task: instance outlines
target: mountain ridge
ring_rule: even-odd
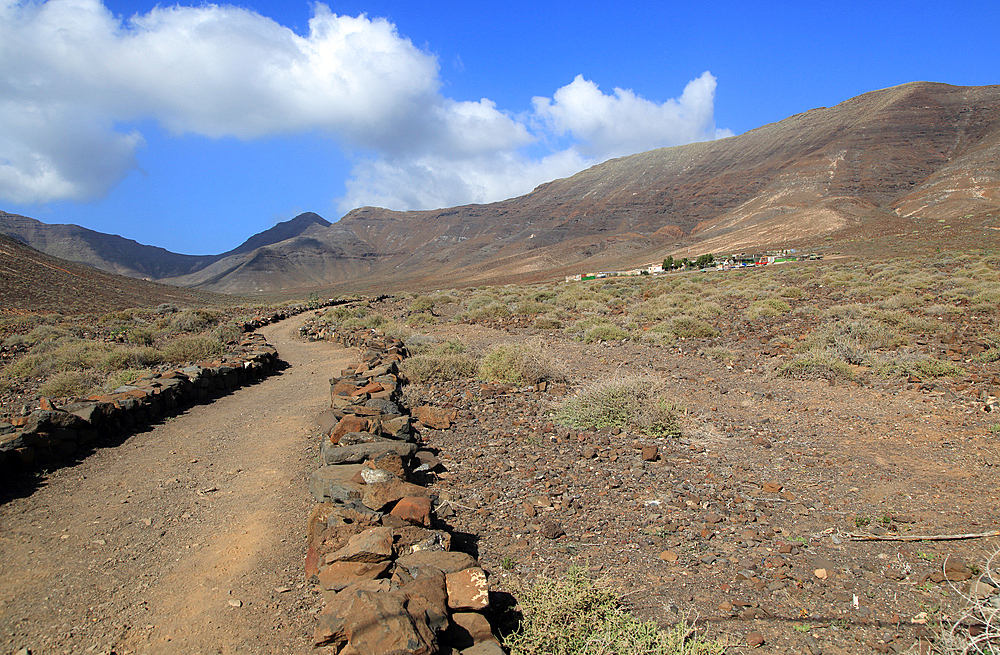
[[[412,284],[480,284],[488,281],[550,278],[570,271],[632,265],[666,256],[794,246],[814,246],[860,234],[917,233],[939,220],[956,224],[954,229],[977,230],[1000,209],[1000,86],[958,87],[940,83],[914,82],[864,94],[830,107],[816,108],[729,138],[654,150],[612,159],[570,176],[544,183],[528,194],[493,203],[414,211],[396,211],[375,207],[355,208],[332,225],[315,214],[304,214],[251,238],[232,251],[192,264],[183,260],[161,281],[225,292],[263,292],[297,287]],[[996,230],[979,230],[992,239]]]

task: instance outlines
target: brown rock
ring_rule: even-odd
[[[566,534],[561,525],[557,522],[549,520],[543,522],[538,532],[544,537],[548,539],[555,539]]]
[[[393,534],[391,529],[383,527],[373,527],[365,530],[349,539],[347,545],[337,551],[327,554],[326,562],[368,562],[373,563],[391,559],[393,552]]]
[[[400,591],[411,602],[416,598],[420,598],[425,602],[421,609],[425,615],[430,626],[436,631],[445,629],[448,624],[447,592],[444,573],[437,573],[416,579],[401,586]],[[408,602],[408,609],[413,610]]]
[[[783,486],[776,482],[766,482],[762,484],[762,488],[763,492],[768,493],[777,493],[783,490]]]
[[[412,524],[426,527],[430,527],[431,523],[432,501],[426,497],[420,497],[408,496],[400,499],[392,509],[391,514]]]
[[[748,646],[752,648],[756,648],[762,646],[765,642],[764,636],[759,632],[751,632],[747,634],[746,639]]]
[[[422,550],[396,559],[397,565],[404,569],[415,579],[427,574],[432,574],[439,572],[447,574],[475,566],[476,562],[472,556],[462,552],[451,551]]]
[[[405,497],[426,497],[430,494],[426,488],[399,480],[392,480],[384,482],[379,482],[363,486],[361,499],[363,504],[373,510],[380,511]]]
[[[340,420],[332,431],[329,436],[330,442],[335,444],[339,443],[342,437],[346,434],[353,432],[367,432],[371,425],[370,420],[361,416],[349,414],[340,419]]]
[[[407,609],[404,595],[397,593],[376,593],[351,587],[339,593],[320,613],[314,640],[316,646],[343,646],[338,655],[371,655],[377,653],[391,653],[401,655],[427,655],[437,651],[437,643],[433,632],[425,621],[415,619]]]
[[[408,474],[407,468],[404,464],[401,456],[397,453],[393,452],[384,455],[373,462],[375,468],[388,471],[399,478],[405,480]]]
[[[412,410],[412,416],[419,422],[428,427],[435,429],[447,429],[451,427],[451,423],[456,414],[455,410],[434,407],[429,405],[424,405]]]
[[[463,570],[446,574],[446,584],[448,596],[448,607],[454,610],[467,610],[480,611],[486,609],[489,604],[488,586],[485,572],[480,568],[475,566]]]
[[[667,550],[660,553],[659,558],[660,559],[667,562],[677,562],[679,557],[677,553],[671,550]]]
[[[372,580],[382,577],[390,569],[391,561],[385,561],[372,563],[368,562],[353,562],[340,561],[329,564],[318,573],[318,580],[323,589],[328,590],[339,591],[353,584],[366,580]]]
[[[652,462],[657,460],[659,456],[658,446],[654,445],[642,446],[642,457],[643,461]]]
[[[484,641],[497,641],[492,632],[492,628],[488,620],[481,614],[474,612],[454,612],[451,617],[451,624],[443,636],[442,641],[453,648],[460,649],[465,649]]]

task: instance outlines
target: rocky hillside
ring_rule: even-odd
[[[0,234],[0,313],[29,311],[79,313],[101,312],[126,307],[156,306],[161,303],[173,303],[189,306],[200,306],[217,302],[221,299],[217,294],[194,290],[184,289],[108,273],[89,266],[57,258],[37,251],[10,237]]]
[[[162,265],[154,277],[176,284],[230,292],[253,292],[298,287],[396,283],[404,273],[412,286],[469,284],[550,277],[569,271],[624,267],[666,256],[814,245],[828,241],[869,240],[874,236],[926,240],[929,230],[944,221],[953,233],[972,234],[978,243],[997,238],[996,219],[1000,212],[1000,86],[966,87],[917,82],[858,96],[831,108],[818,108],[728,139],[655,150],[609,161],[570,177],[545,184],[527,195],[495,203],[427,211],[397,212],[367,206],[353,211],[331,226],[321,219],[294,218],[292,229],[272,229],[227,254],[197,261],[178,254],[173,269]],[[35,236],[23,240],[51,253]],[[9,216],[0,216],[0,231],[8,231]]]

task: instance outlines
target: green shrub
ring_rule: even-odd
[[[712,326],[705,322],[695,318],[684,316],[674,318],[670,325],[670,331],[679,338],[711,338],[718,335],[718,331]]]
[[[405,359],[402,365],[402,373],[412,383],[424,383],[434,381],[447,381],[475,376],[477,371],[476,361],[470,356],[465,354],[420,354]]]
[[[622,608],[617,595],[606,582],[596,582],[587,578],[581,569],[573,567],[560,580],[540,576],[517,594],[523,617],[516,631],[506,637],[504,643],[512,655],[608,655],[621,653],[639,655],[721,655],[724,651],[723,646],[694,635],[685,623],[664,631],[654,622],[642,622]]]
[[[416,326],[431,325],[437,323],[437,318],[429,312],[420,312],[413,314],[406,318],[406,325],[411,326]]]
[[[550,357],[537,348],[524,344],[506,346],[497,346],[481,361],[478,373],[483,380],[523,385],[535,384],[544,380],[560,381],[566,378],[560,366]]]
[[[130,329],[126,332],[125,337],[126,341],[131,344],[147,346],[152,345],[154,340],[154,334],[152,329],[148,327],[143,326]]]
[[[546,312],[551,306],[535,300],[522,300],[516,304],[515,313],[528,316],[534,316]]]
[[[798,379],[814,379],[818,378],[829,379],[839,378],[849,380],[854,379],[854,372],[850,365],[844,360],[839,358],[827,350],[817,349],[804,354],[798,355],[780,367],[777,372],[777,376]]]
[[[198,309],[187,309],[179,312],[171,316],[168,326],[169,331],[173,333],[182,332],[192,333],[199,332],[218,322],[220,316],[216,313],[208,310]]]
[[[182,336],[169,341],[162,350],[165,361],[175,364],[215,359],[223,354],[223,345],[218,341],[204,336]]]
[[[714,361],[722,362],[730,365],[736,359],[736,353],[729,349],[721,347],[711,347],[705,349],[704,353],[706,357]]]
[[[417,296],[410,304],[408,308],[410,312],[418,313],[421,312],[432,312],[435,304],[435,301],[431,298],[427,296]]]
[[[552,330],[561,329],[563,324],[559,319],[547,315],[545,316],[540,316],[535,319],[532,325],[537,329],[548,330]]]
[[[588,385],[566,400],[555,416],[559,422],[572,427],[591,430],[612,427],[641,432],[650,436],[680,436],[680,430],[676,420],[675,407],[668,399],[662,381],[646,376],[618,376],[611,379]]]
[[[583,336],[584,343],[591,343],[597,341],[608,341],[629,339],[629,332],[616,325],[609,323],[594,325],[594,326],[586,330]]]
[[[119,387],[124,385],[131,384],[140,378],[151,373],[150,369],[134,369],[130,368],[112,372],[106,378],[103,386],[106,391],[110,392]]]
[[[154,348],[146,346],[135,346],[131,347],[117,347],[106,353],[97,366],[102,370],[108,372],[113,372],[137,367],[143,368],[162,363],[164,359],[164,354]]]
[[[872,359],[870,364],[877,374],[884,377],[903,377],[914,375],[920,378],[930,378],[960,376],[964,374],[963,369],[948,361],[939,360],[919,353],[905,352],[900,352],[877,356]]]
[[[81,371],[63,371],[50,376],[39,388],[39,395],[57,398],[86,395],[94,386],[94,379],[91,374]]]
[[[506,304],[498,301],[493,301],[483,305],[479,305],[474,308],[470,304],[470,308],[458,316],[461,320],[472,321],[478,321],[491,320],[509,317],[512,314]]]
[[[747,318],[752,319],[756,319],[762,317],[776,317],[790,312],[791,308],[789,304],[779,298],[769,298],[752,302],[746,311]]]

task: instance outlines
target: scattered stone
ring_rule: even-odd
[[[546,539],[555,539],[566,534],[561,524],[555,521],[547,520],[542,523],[538,532]]]

